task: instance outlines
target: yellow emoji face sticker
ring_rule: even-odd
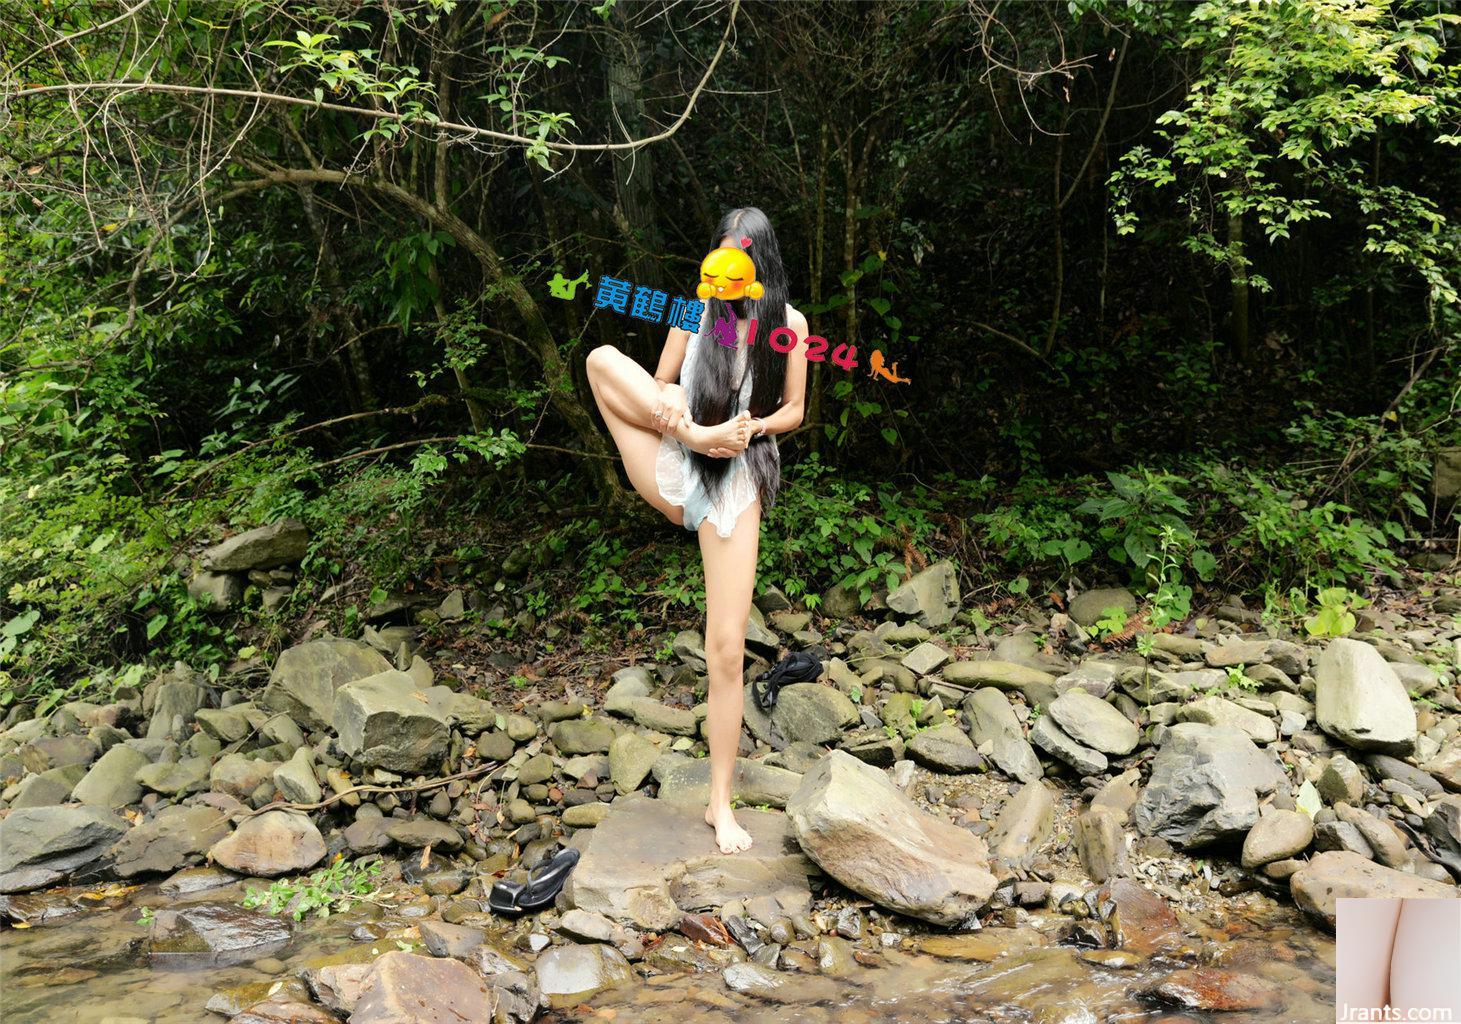
[[[764,293],[764,286],[755,279],[755,266],[749,254],[741,248],[723,247],[714,250],[702,261],[700,272],[701,280],[696,290],[697,296],[703,300],[713,297],[728,301],[744,297],[759,299]]]

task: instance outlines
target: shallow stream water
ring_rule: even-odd
[[[1291,907],[1249,892],[1184,918],[1196,963],[1239,970],[1275,982],[1284,993],[1281,1011],[1211,1013],[1163,1008],[1139,994],[1181,964],[1143,959],[1126,968],[1098,962],[1102,954],[1056,943],[1018,952],[988,963],[943,959],[916,951],[916,934],[890,948],[869,950],[838,979],[815,976],[799,987],[794,974],[780,1003],[739,994],[728,989],[719,971],[659,975],[601,993],[584,1004],[549,1010],[539,1019],[559,1023],[613,1020],[649,1024],[832,1024],[938,1024],[968,1021],[1092,1024],[1109,1020],[1147,1024],[1207,1021],[1235,1024],[1316,1024],[1333,1020],[1333,938],[1316,930]],[[0,933],[0,1018],[7,1024],[188,1024],[227,1019],[204,1009],[211,998],[247,1005],[281,981],[302,991],[296,976],[303,968],[332,960],[363,959],[413,941],[413,921],[432,909],[425,900],[393,907],[362,906],[342,915],[295,925],[288,944],[246,962],[219,963],[193,957],[154,957],[148,950],[142,907],[173,908],[193,903],[236,903],[244,893],[237,883],[181,897],[161,894],[155,884],[131,889],[68,889],[22,897],[56,916]],[[1069,919],[1040,912],[1025,922],[1054,939]],[[493,937],[506,947],[523,941],[521,926]]]

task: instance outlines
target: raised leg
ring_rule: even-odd
[[[611,346],[605,345],[592,349],[587,358],[587,373],[595,399],[623,460],[630,483],[646,501],[677,525],[683,525],[683,509],[668,502],[659,492],[655,477],[655,463],[662,435],[651,426],[651,414],[657,395],[657,387],[651,375],[632,359]]]
[[[705,572],[707,615],[705,646],[709,678],[707,730],[711,767],[710,798],[704,819],[715,828],[718,846],[724,854],[746,850],[753,840],[735,820],[731,807],[732,785],[742,723],[745,632],[753,593],[759,540],[760,504],[754,501],[738,518],[730,537],[721,539],[708,519],[701,524],[698,531]]]

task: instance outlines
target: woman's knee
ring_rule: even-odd
[[[610,344],[602,344],[591,350],[586,357],[586,369],[591,378],[601,378],[609,369],[620,352]]]
[[[705,647],[707,664],[717,670],[716,675],[721,677],[732,676],[739,677],[744,658],[744,634],[730,631],[722,631],[708,630]]]

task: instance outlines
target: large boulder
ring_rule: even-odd
[[[1127,617],[1134,614],[1139,606],[1136,597],[1127,588],[1098,588],[1080,593],[1071,601],[1068,611],[1070,618],[1083,627],[1090,627],[1103,618],[1108,609],[1116,608]]]
[[[932,628],[943,626],[952,621],[960,606],[960,592],[957,573],[951,562],[941,561],[920,572],[888,594],[886,603],[891,610],[903,616],[912,618],[921,625]]]
[[[796,837],[805,853],[836,881],[883,906],[936,924],[952,926],[968,922],[991,897],[997,882],[988,869],[988,852],[984,842],[967,831],[922,811],[892,783],[883,771],[863,763],[845,751],[835,751],[815,763],[786,808]]]
[[[1290,878],[1291,893],[1298,906],[1323,920],[1331,927],[1335,925],[1336,902],[1339,898],[1415,899],[1456,898],[1459,894],[1456,886],[1379,865],[1357,854],[1345,850],[1318,853]]]
[[[130,826],[108,808],[92,806],[47,806],[14,810],[0,821],[0,893],[26,892],[55,884],[76,870],[99,861]]]
[[[988,839],[993,855],[1013,864],[1024,865],[1034,858],[1045,839],[1049,837],[1054,825],[1055,801],[1052,793],[1043,782],[1035,781],[1026,784],[1004,804],[988,835]]]
[[[1081,688],[1077,687],[1066,692],[1050,704],[1048,711],[1051,718],[1068,735],[1083,745],[1109,755],[1125,755],[1134,750],[1140,738],[1140,729],[1112,705]]]
[[[906,753],[909,758],[933,771],[953,774],[968,773],[983,767],[984,763],[970,738],[955,724],[947,722],[918,732],[907,744]]]
[[[1350,747],[1404,756],[1414,749],[1417,733],[1417,719],[1408,695],[1394,671],[1375,648],[1363,642],[1343,637],[1332,640],[1314,669],[1316,718],[1322,730]]]
[[[303,559],[308,550],[309,536],[307,528],[297,520],[286,518],[268,526],[258,528],[234,536],[206,550],[201,557],[205,568],[214,572],[246,572],[250,570],[267,569],[297,563]]]
[[[407,773],[419,772],[440,764],[447,750],[450,732],[447,719],[440,709],[421,697],[415,680],[406,672],[388,670],[341,686],[336,692],[332,720],[340,751],[364,765]]]
[[[111,852],[116,873],[125,878],[154,873],[170,873],[201,860],[205,853],[229,834],[230,826],[227,815],[215,808],[201,804],[191,805],[173,805],[162,808],[155,816],[127,832],[113,847]]]
[[[393,949],[376,959],[361,984],[360,994],[349,1019],[352,1024],[494,1024],[494,1003],[486,982],[461,960],[425,956]]]
[[[307,729],[324,729],[330,726],[336,690],[345,684],[390,670],[392,666],[380,653],[361,643],[336,637],[310,641],[287,650],[279,656],[260,700],[261,706],[289,715]]]
[[[845,729],[859,722],[858,709],[847,696],[834,687],[813,683],[797,683],[783,687],[779,692],[777,702],[771,713],[771,721],[788,742],[806,742],[816,744],[828,744],[838,740]]]
[[[1259,819],[1258,797],[1287,786],[1287,777],[1273,757],[1256,747],[1246,734],[1230,727],[1184,722],[1168,728],[1162,747],[1152,765],[1151,776],[1134,809],[1134,823],[1143,834],[1159,836],[1187,849],[1218,841],[1242,839]]]
[[[993,687],[985,687],[969,695],[963,701],[963,708],[970,722],[970,735],[978,750],[985,751],[1000,770],[1022,782],[1030,782],[1043,776],[1043,769],[1020,724],[1008,699],[1002,691]]]
[[[571,906],[645,929],[660,931],[672,929],[684,913],[717,908],[729,901],[776,893],[798,894],[803,901],[809,896],[808,878],[817,870],[796,845],[786,816],[776,812],[738,809],[737,820],[752,836],[753,846],[732,856],[719,853],[713,831],[703,820],[703,805],[672,803],[635,794],[614,801],[607,817],[592,830],[573,837],[584,854],[567,881],[566,900]]]
[[[324,858],[326,849],[322,836],[308,816],[298,812],[282,810],[272,810],[244,820],[234,832],[212,846],[208,854],[209,858],[222,867],[243,874],[262,877],[272,877],[307,870]]]

